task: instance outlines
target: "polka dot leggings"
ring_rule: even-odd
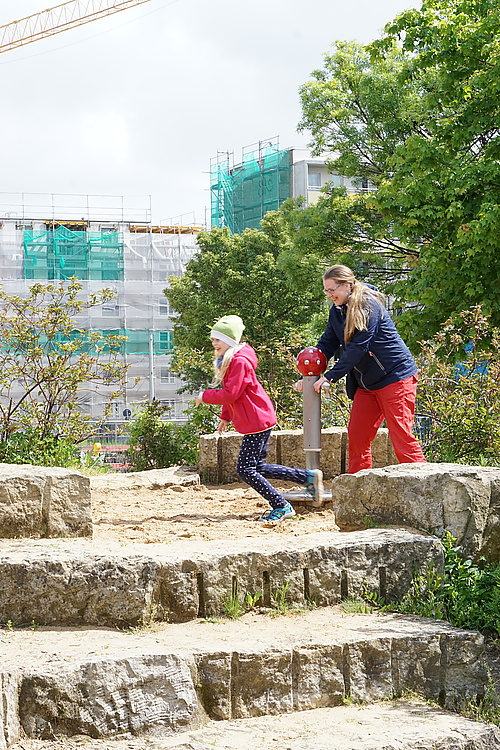
[[[237,473],[241,480],[247,483],[266,499],[273,508],[284,507],[288,501],[274,488],[266,478],[287,480],[300,484],[306,484],[306,470],[265,463],[271,434],[271,429],[260,433],[245,435],[244,434],[237,463]]]

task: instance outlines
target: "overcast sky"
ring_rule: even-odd
[[[306,147],[308,136],[295,131],[301,116],[298,89],[319,66],[335,40],[371,41],[379,36],[383,26],[405,8],[420,6],[418,0],[255,0],[245,4],[236,0],[152,0],[133,8],[0,55],[1,136],[2,152],[0,193],[123,195],[135,205],[147,206],[151,195],[153,223],[209,221],[209,160],[220,151],[232,151],[238,163],[243,147],[278,135],[280,147]],[[59,3],[45,0],[1,0],[0,26]]]

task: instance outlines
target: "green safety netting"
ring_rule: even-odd
[[[24,278],[40,280],[63,280],[75,276],[82,280],[104,280],[117,281],[124,279],[124,248],[122,234],[118,232],[74,231],[62,226],[50,230],[42,230],[24,229]]]
[[[104,336],[110,335],[123,336],[127,336],[127,341],[122,344],[122,353],[129,354],[138,354],[142,355],[150,353],[150,332],[146,330],[116,329],[101,331]],[[152,331],[152,353],[156,355],[170,352],[173,350],[172,335],[172,331]]]
[[[75,330],[68,335],[60,333],[52,338],[50,343],[45,335],[37,335],[34,330],[31,340],[27,343],[31,347],[38,346],[47,352],[51,350],[56,350],[59,346],[69,340],[87,342],[82,345],[81,349],[91,353],[95,348],[90,341],[90,333],[100,335],[100,347],[108,336],[115,336],[126,337],[126,341],[121,342],[119,353],[123,355],[159,355],[169,353],[173,351],[172,331],[159,331],[122,329],[99,330],[93,329],[87,336],[85,331]],[[11,341],[7,348],[19,351],[25,347],[26,343],[18,343]],[[102,354],[107,354],[110,350],[105,345],[102,350]]]
[[[260,156],[254,152],[245,155],[241,164],[230,169],[229,160],[211,166],[211,210],[212,226],[228,227],[233,234],[241,232],[246,228],[259,228],[260,221],[266,212],[278,209],[282,202],[291,196],[291,172],[290,153],[285,150],[278,150],[268,147]]]

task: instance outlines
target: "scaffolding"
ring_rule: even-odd
[[[278,137],[266,141],[262,141],[243,148],[241,163],[234,165],[234,153],[220,152],[211,162],[211,217],[212,227],[228,227],[231,233],[239,233],[248,228],[259,229],[261,220],[268,211],[277,210],[284,200],[291,196],[292,163],[290,150],[280,150]]]
[[[65,280],[74,276],[81,280],[117,281],[123,280],[124,270],[124,248],[123,235],[118,232],[74,231],[61,225],[54,229],[44,230],[24,229],[23,236],[24,258],[24,278],[32,280]]]
[[[75,329],[100,332],[104,337],[114,335],[126,337],[120,348],[121,359],[128,367],[127,380],[123,398],[113,403],[113,424],[118,425],[130,418],[135,406],[144,404],[144,400],[157,399],[170,407],[173,420],[184,420],[189,394],[178,394],[182,383],[171,370],[175,314],[170,308],[164,293],[169,276],[182,276],[188,262],[198,250],[197,238],[202,226],[155,226],[142,220],[122,221],[122,210],[108,214],[106,205],[95,212],[102,220],[72,210],[64,220],[58,210],[59,221],[52,217],[29,219],[35,212],[32,204],[22,215],[8,216],[0,211],[0,276],[5,294],[25,296],[33,282],[65,282],[76,276],[82,285],[82,300],[106,288],[113,292],[114,298],[75,315]],[[98,419],[103,414],[106,392],[82,394],[81,404],[83,411]],[[39,202],[46,205],[51,203],[51,196]],[[21,384],[13,384],[14,389],[22,388]]]

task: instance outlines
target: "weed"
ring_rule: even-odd
[[[486,723],[492,723],[500,725],[500,695],[496,690],[491,674],[490,674],[484,698],[477,702],[470,701],[467,705],[461,712],[465,716],[474,720]]]
[[[290,587],[290,582],[284,582],[279,589],[273,592],[272,598],[277,614],[284,614],[289,611],[291,606],[290,602],[288,598],[288,594]]]
[[[373,608],[364,600],[361,598],[352,597],[348,597],[341,602],[342,609],[345,613],[354,614],[354,613],[369,614],[373,613]]]
[[[246,593],[244,601],[246,610],[250,610],[254,609],[258,601],[262,598],[263,594],[261,590],[252,595],[249,591]]]
[[[227,617],[231,619],[236,619],[242,616],[245,611],[239,599],[237,581],[235,577],[232,584],[232,588],[230,596],[223,599],[223,605]]]

